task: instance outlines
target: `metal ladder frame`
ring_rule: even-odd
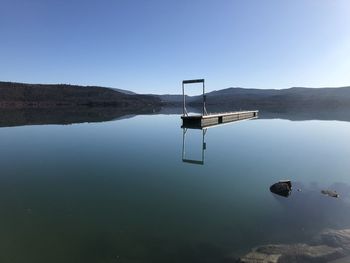
[[[205,86],[205,80],[203,79],[193,79],[191,80],[183,80],[182,82],[183,100],[183,116],[188,116],[188,113],[186,107],[186,103],[185,88],[185,84],[203,83],[203,98],[202,115],[204,116],[208,114],[206,108],[206,103]]]

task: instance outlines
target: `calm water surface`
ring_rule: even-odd
[[[240,256],[255,246],[271,243],[307,242],[311,237],[325,228],[350,228],[350,123],[335,121],[318,121],[254,120],[238,122],[207,130],[205,137],[204,166],[182,162],[183,133],[179,116],[153,115],[102,123],[86,124],[29,126],[0,128],[0,263],[42,262],[219,262],[229,255]],[[202,132],[198,130],[187,130],[185,140],[186,157],[201,159]],[[302,192],[294,191],[288,199],[274,195],[269,190],[270,185],[281,179],[292,179],[294,189],[300,188]],[[342,196],[337,199],[320,195],[320,189],[336,189]]]

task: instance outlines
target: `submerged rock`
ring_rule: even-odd
[[[238,262],[243,263],[278,263],[279,258],[283,255],[279,254],[268,254],[260,253],[255,251],[251,251],[253,252],[250,252],[246,255],[238,260]]]
[[[238,262],[245,263],[286,263],[299,262],[306,263],[321,262],[319,263],[328,262],[341,263],[350,262],[350,229],[335,230],[333,229],[326,229],[312,239],[312,244],[297,243],[295,244],[282,244],[264,245],[253,249],[247,254],[239,259]]]
[[[302,263],[311,262],[327,262],[341,258],[345,256],[345,252],[342,248],[338,247],[332,247],[325,245],[320,245],[312,246],[307,244],[303,244],[299,244],[285,245],[286,244],[268,245],[259,247],[254,249],[249,253],[241,258],[240,258],[238,262],[245,263],[281,263],[304,262]]]
[[[336,247],[340,247],[350,253],[350,229],[335,230],[333,229],[329,229],[322,231],[316,238],[316,242],[325,244],[329,246]]]
[[[281,256],[281,254],[267,254],[261,253],[254,251],[252,251],[243,257],[238,260],[239,263],[278,263],[278,261]]]
[[[338,259],[330,261],[329,263],[349,263],[350,261],[350,256],[346,256],[348,257],[345,257]]]
[[[290,180],[286,180],[284,181],[280,181],[274,184],[270,187],[270,191],[275,194],[282,196],[287,197],[291,194],[292,186],[291,182]]]

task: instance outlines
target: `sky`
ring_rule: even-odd
[[[181,92],[181,81],[185,79],[205,78],[207,91],[233,87],[282,89],[295,86],[302,87],[327,87],[350,86],[350,0],[127,0],[0,0],[0,81],[7,81],[33,83],[60,83],[105,86],[130,90],[140,93],[172,94]]]

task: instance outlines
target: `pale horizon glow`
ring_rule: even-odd
[[[222,89],[230,87],[283,89],[293,87],[335,87],[350,86],[350,2],[346,0],[288,0],[284,1],[272,0],[261,1],[257,0],[196,0],[188,1],[152,0],[148,1],[126,0],[83,1],[33,0],[1,0],[0,33],[2,37],[0,44],[0,81],[34,83],[59,83],[103,86],[129,90],[139,93],[176,94],[181,92],[181,83],[182,79],[206,78],[206,91]]]

